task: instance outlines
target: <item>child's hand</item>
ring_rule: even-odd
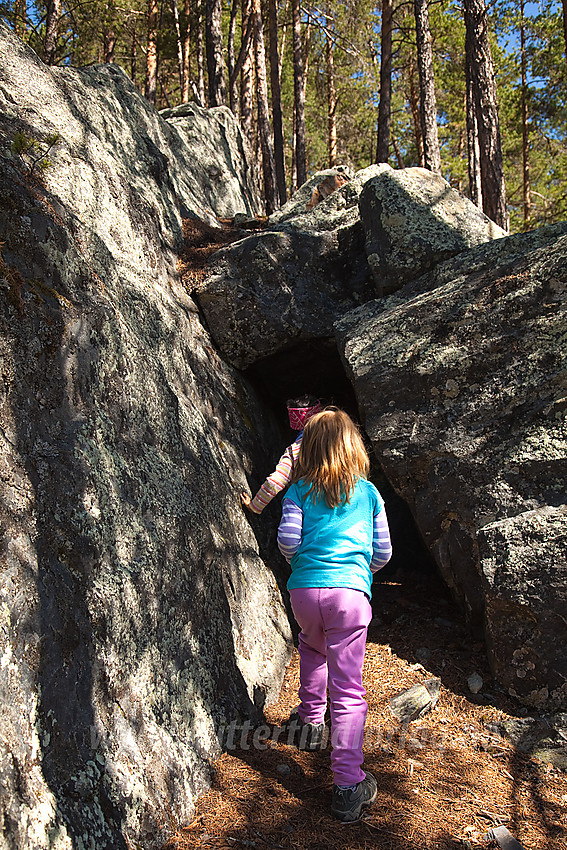
[[[241,495],[241,501],[244,507],[249,507],[251,502],[251,496],[246,493],[242,492]]]

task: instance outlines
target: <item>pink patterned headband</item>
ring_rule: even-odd
[[[316,402],[318,403],[310,407],[304,407],[294,408],[288,407],[289,423],[291,428],[299,431],[303,429],[307,421],[315,414],[322,410],[320,402]]]

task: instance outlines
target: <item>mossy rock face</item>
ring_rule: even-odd
[[[469,200],[447,183],[441,176],[423,168],[413,167],[404,169],[386,169],[365,184],[359,200],[361,218],[364,226],[366,251],[379,294],[387,294],[395,291],[409,281],[418,277],[441,262],[472,247],[505,236],[505,231],[494,223]]]
[[[500,239],[458,255],[389,297],[363,305],[335,324],[337,339],[369,435],[386,476],[408,504],[444,578],[470,619],[472,627],[485,632],[495,678],[524,703],[551,711],[567,706],[567,562],[567,465],[566,387],[567,383],[567,241],[564,224],[530,234]]]
[[[181,241],[181,170],[169,143],[175,132],[153,111],[118,69],[48,69],[0,23],[0,152],[4,161],[0,174],[0,470],[1,571],[0,628],[0,771],[2,820],[9,845],[17,849],[161,847],[169,829],[191,818],[195,798],[207,788],[223,725],[259,716],[263,704],[276,696],[290,652],[290,629],[280,590],[282,562],[240,508],[239,492],[257,486],[282,449],[282,433],[249,385],[219,357],[176,273],[176,247]],[[17,129],[39,139],[54,130],[61,136],[41,183],[29,180],[9,148]],[[189,180],[182,202],[197,215],[197,203],[214,197]],[[273,515],[261,530],[266,539],[275,535]],[[208,134],[218,133],[219,120],[212,116]]]

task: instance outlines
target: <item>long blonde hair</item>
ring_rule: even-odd
[[[369,459],[364,444],[357,428],[347,413],[335,407],[329,407],[311,417],[305,426],[298,461],[293,472],[293,481],[302,480],[310,485],[306,495],[311,494],[313,501],[323,497],[329,507],[334,508],[341,504],[348,503],[358,479],[367,477],[369,469]]]

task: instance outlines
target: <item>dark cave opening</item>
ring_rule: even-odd
[[[282,429],[283,439],[286,446],[295,436],[289,427],[286,410],[286,399],[309,393],[319,397],[324,404],[334,404],[343,409],[360,425],[369,453],[371,462],[370,478],[384,497],[393,546],[393,554],[390,562],[377,576],[376,581],[387,580],[398,574],[402,576],[412,573],[437,575],[437,569],[416,525],[408,505],[396,492],[384,474],[370,442],[364,431],[364,422],[361,421],[354,389],[346,373],[334,338],[320,338],[292,344],[282,350],[259,361],[246,371],[246,375],[260,395],[273,410]]]
[[[319,397],[324,404],[335,404],[348,412],[358,422],[357,404],[353,388],[345,373],[334,338],[321,338],[293,344],[259,361],[247,370],[247,376],[257,388],[261,395],[275,412],[283,427],[289,430],[287,419],[286,406],[287,399],[309,393]]]

